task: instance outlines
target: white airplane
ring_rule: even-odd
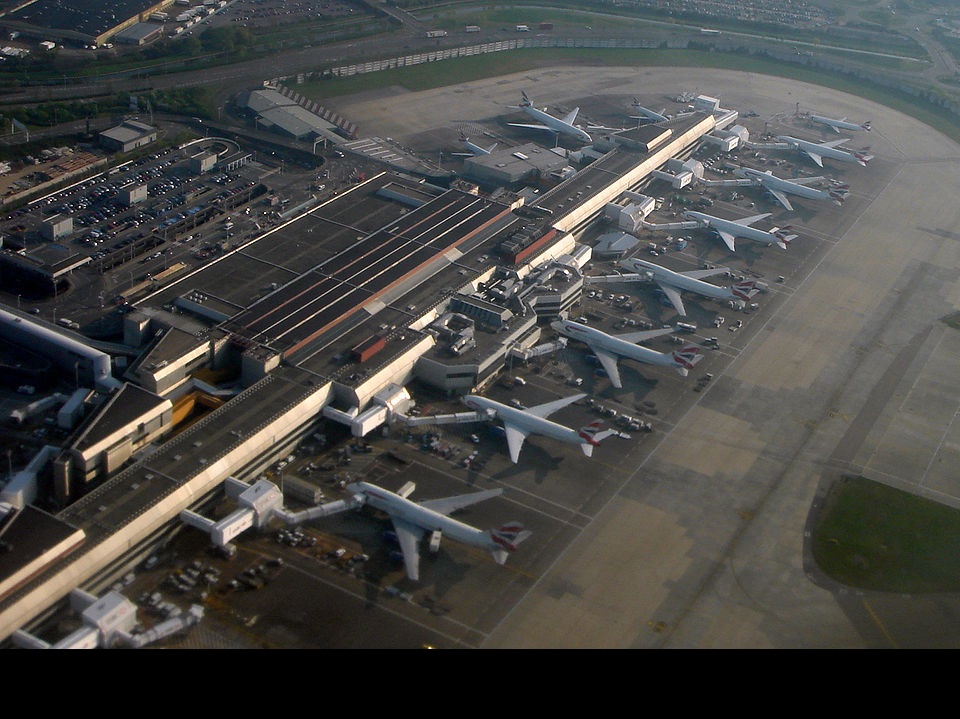
[[[806,186],[812,183],[824,180],[823,177],[808,177],[791,180],[774,176],[771,171],[761,171],[750,168],[740,168],[733,173],[740,177],[752,180],[754,184],[762,186],[769,193],[788,211],[792,211],[793,207],[786,195],[791,194],[810,199],[822,199],[829,200],[839,206],[849,194],[849,185],[837,183],[831,180],[829,189],[819,189]]]
[[[479,146],[472,142],[464,133],[460,133],[459,138],[467,152],[455,152],[451,155],[468,157],[473,156],[490,155],[499,143],[494,143],[486,148]]]
[[[869,132],[873,129],[870,120],[860,124],[848,121],[846,118],[837,119],[811,114],[807,116],[812,122],[828,126],[839,134],[841,129],[846,130],[855,131],[864,130]]]
[[[855,162],[864,167],[874,156],[866,154],[865,150],[853,151],[839,149],[839,146],[849,141],[849,137],[823,143],[817,143],[788,136],[778,136],[776,140],[783,142],[804,153],[818,166],[823,167],[823,157],[846,162]]]
[[[645,107],[640,104],[639,99],[634,98],[631,108],[640,115],[630,115],[631,119],[636,119],[642,122],[650,123],[666,121],[670,119],[665,113],[665,108],[658,113]]]
[[[558,118],[546,112],[535,107],[524,91],[522,100],[519,106],[511,106],[521,110],[542,124],[507,123],[512,126],[548,131],[555,135],[564,134],[586,143],[592,142],[591,136],[579,126],[573,124],[579,112],[579,106],[562,118]]]
[[[686,217],[697,222],[700,227],[709,228],[719,235],[731,252],[735,252],[735,238],[741,237],[769,245],[776,244],[785,250],[788,243],[798,236],[785,234],[789,227],[781,228],[775,227],[768,230],[762,230],[751,227],[753,223],[770,216],[771,212],[733,220],[728,220],[697,211],[687,210],[682,214]]]
[[[760,292],[755,282],[750,280],[738,282],[730,287],[723,287],[704,282],[702,278],[730,272],[723,267],[682,272],[677,272],[651,262],[636,258],[628,258],[618,263],[623,267],[639,275],[641,279],[653,281],[659,286],[678,313],[682,316],[687,315],[681,296],[681,291],[687,291],[718,300],[741,302],[747,302]]]
[[[511,551],[532,534],[516,522],[510,522],[496,529],[481,530],[449,517],[454,511],[502,494],[503,488],[493,489],[417,503],[407,498],[415,489],[414,482],[407,482],[397,494],[366,482],[357,482],[345,486],[358,506],[367,505],[384,512],[390,516],[404,560],[407,577],[414,581],[419,581],[419,544],[425,534],[431,533],[430,550],[437,552],[441,537],[445,536],[465,544],[489,550],[497,563],[503,565]]]
[[[635,344],[655,336],[674,332],[672,328],[612,335],[571,320],[554,321],[551,326],[562,335],[585,343],[594,353],[609,377],[614,388],[621,389],[622,385],[617,359],[623,358],[654,365],[675,368],[681,376],[685,376],[703,357],[698,347],[691,344],[669,353],[663,353]]]
[[[578,445],[587,457],[592,456],[593,448],[607,437],[621,434],[615,430],[600,430],[602,423],[598,420],[578,430],[550,421],[547,416],[587,395],[578,394],[524,409],[517,409],[478,395],[466,395],[463,400],[467,406],[490,419],[499,419],[503,424],[512,462],[517,463],[524,440],[531,434],[546,436],[562,442]]]

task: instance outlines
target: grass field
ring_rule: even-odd
[[[861,477],[838,480],[829,492],[813,532],[812,547],[813,555],[821,571],[841,583],[860,589],[913,594],[960,591],[960,511]]]
[[[897,110],[918,120],[960,143],[960,119],[955,119],[941,109],[917,98],[840,76],[834,76],[788,63],[782,63],[752,56],[691,50],[666,50],[582,49],[534,49],[502,52],[357,75],[310,81],[298,86],[298,93],[317,100],[397,85],[411,91],[418,91],[555,65],[664,67],[679,68],[710,67],[765,74],[824,86],[867,99]]]

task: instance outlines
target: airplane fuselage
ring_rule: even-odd
[[[591,136],[585,131],[581,129],[531,105],[522,106],[523,111],[532,118],[544,124],[546,128],[558,133],[567,135],[586,143],[592,142]]]
[[[678,366],[671,354],[659,352],[624,340],[587,326],[568,320],[561,320],[553,323],[553,327],[566,337],[583,342],[591,347],[600,349],[618,357],[658,366],[669,367],[674,367]]]
[[[485,397],[474,395],[466,395],[463,400],[467,407],[482,412],[493,412],[503,423],[512,425],[525,432],[548,437],[564,442],[574,444],[583,444],[585,440],[576,430],[557,423],[545,418],[539,417],[523,410],[507,406]]]
[[[790,194],[809,199],[831,201],[839,206],[849,193],[849,188],[845,185],[837,185],[828,190],[811,187],[805,184],[795,182],[750,168],[743,168],[737,172],[740,176],[751,180],[764,188],[782,205],[789,210],[793,209],[789,202],[783,195]],[[810,178],[811,181],[824,178]]]
[[[622,266],[638,273],[648,273],[653,281],[670,285],[679,290],[691,292],[714,299],[725,300],[738,300],[743,299],[734,294],[731,288],[718,286],[683,274],[641,259],[632,258],[621,262]]]
[[[397,494],[365,482],[359,482],[346,486],[347,491],[364,496],[367,505],[422,528],[428,532],[440,530],[444,537],[478,547],[489,548],[490,537],[487,531],[476,528],[416,503]]]
[[[854,162],[859,164],[865,166],[869,158],[861,153],[855,153],[851,151],[843,150],[825,143],[816,143],[788,136],[778,136],[777,140],[791,145],[795,147],[799,150],[813,156],[823,157],[845,162]]]
[[[660,122],[667,121],[669,118],[662,114],[651,110],[635,102],[631,107],[641,115],[635,119],[645,120],[649,122]]]
[[[776,244],[783,241],[772,232],[756,228],[730,220],[713,216],[697,211],[684,211],[684,216],[697,221],[703,226],[715,230],[719,233],[725,232],[735,237],[739,237],[767,244]]]
[[[471,153],[476,156],[489,155],[496,146],[495,144],[488,148],[481,147],[472,142],[468,139],[463,139],[462,142],[465,148]]]
[[[816,115],[809,115],[809,119],[814,122],[820,124],[825,125],[832,128],[838,132],[841,129],[853,131],[868,130],[869,132],[870,127],[868,123],[862,124],[855,123],[845,120]]]
[[[832,199],[827,191],[805,185],[792,182],[786,179],[752,169],[745,169],[741,173],[743,177],[750,179],[763,186],[768,187],[787,193],[810,199]]]

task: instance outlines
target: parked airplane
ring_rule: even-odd
[[[523,91],[523,98],[519,106],[513,106],[521,110],[542,124],[508,123],[513,126],[547,131],[557,135],[564,134],[586,143],[592,142],[591,136],[580,127],[573,124],[579,112],[579,106],[562,118],[558,118],[551,115],[544,110],[537,109]]]
[[[582,393],[568,397],[523,409],[517,409],[478,395],[466,395],[463,400],[466,405],[491,419],[498,418],[503,424],[512,462],[517,463],[524,440],[531,434],[546,436],[567,443],[579,445],[584,454],[588,457],[592,456],[593,448],[607,437],[621,434],[614,430],[600,430],[602,422],[596,421],[578,430],[547,420],[549,415],[586,396]]]
[[[631,119],[636,119],[642,122],[650,123],[666,121],[670,118],[665,114],[665,108],[658,113],[645,107],[640,104],[639,99],[635,98],[631,107],[639,115],[630,115]]]
[[[437,552],[442,535],[472,546],[489,550],[498,564],[505,564],[508,554],[532,534],[516,522],[510,522],[496,529],[481,530],[449,517],[452,512],[503,493],[503,487],[417,503],[407,498],[415,489],[414,482],[408,482],[396,493],[365,482],[355,482],[345,487],[358,503],[364,504],[389,514],[403,555],[407,578],[419,581],[419,544],[425,534],[431,533],[430,549]]]
[[[798,236],[785,234],[789,227],[781,228],[775,227],[769,230],[761,230],[750,226],[754,223],[769,216],[771,212],[733,220],[716,217],[702,212],[689,210],[683,212],[684,216],[697,222],[699,226],[711,229],[720,236],[731,252],[735,252],[735,238],[740,237],[767,244],[776,244],[785,250],[788,243]]]
[[[807,116],[812,122],[828,126],[839,134],[841,129],[846,130],[855,131],[864,130],[869,132],[873,129],[870,120],[860,124],[848,121],[846,118],[837,119],[811,114]]]
[[[636,258],[629,258],[619,262],[622,267],[638,274],[641,278],[655,282],[660,288],[680,315],[687,316],[680,291],[687,291],[718,300],[741,302],[747,302],[760,292],[755,282],[749,280],[735,283],[732,287],[723,287],[702,281],[702,278],[730,272],[723,267],[682,272],[677,272],[651,262]]]
[[[699,348],[691,344],[669,353],[663,353],[635,344],[660,334],[673,333],[673,328],[612,335],[571,320],[560,320],[552,323],[552,327],[562,335],[585,343],[595,354],[609,377],[614,388],[621,389],[622,385],[617,359],[623,358],[654,365],[675,368],[681,376],[686,376],[689,370],[703,358]]]
[[[485,155],[490,155],[499,143],[494,143],[486,148],[479,146],[469,140],[468,136],[461,132],[459,136],[460,141],[468,152],[455,152],[451,155],[465,157]]]
[[[849,137],[823,143],[816,143],[788,136],[778,136],[776,140],[783,142],[804,153],[819,166],[823,167],[823,157],[848,162],[855,162],[864,167],[874,156],[866,154],[865,150],[856,151],[839,149],[839,146],[849,141]]]
[[[734,172],[740,177],[752,180],[754,184],[760,185],[768,192],[788,211],[792,211],[793,207],[786,194],[791,194],[810,199],[827,199],[839,206],[849,194],[849,185],[831,182],[831,186],[827,189],[819,189],[806,186],[812,183],[824,180],[824,177],[808,177],[791,180],[774,176],[771,171],[761,171],[750,168],[740,168]]]

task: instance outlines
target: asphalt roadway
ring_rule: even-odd
[[[942,135],[898,112],[827,88],[760,75],[720,70],[558,67],[425,92],[386,91],[336,100],[337,111],[360,122],[365,135],[391,136],[414,145],[428,135],[449,136],[464,118],[494,121],[524,88],[541,105],[597,107],[606,95],[650,97],[653,105],[690,88],[721,99],[723,106],[756,111],[764,121],[788,118],[797,107],[836,117],[871,119],[875,131],[855,137],[850,147],[869,144],[876,159],[866,168],[844,168],[855,199],[818,225],[811,217],[808,236],[818,236],[818,248],[786,278],[781,302],[767,302],[730,364],[632,471],[562,553],[479,643],[482,648],[947,648],[960,647],[960,603],[955,596],[893,596],[838,587],[819,576],[807,553],[808,525],[824,492],[842,474],[857,474],[960,507],[958,400],[960,386],[960,335],[940,320],[960,308],[960,211],[956,203],[960,148]]]

